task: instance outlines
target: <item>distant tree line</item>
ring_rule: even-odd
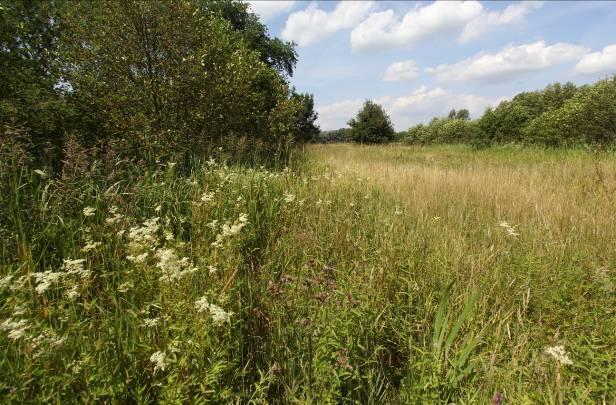
[[[296,92],[287,84],[298,58],[293,44],[270,36],[266,28],[244,3],[233,0],[208,1],[203,0],[153,1],[141,0],[109,1],[0,1],[0,130],[18,127],[28,133],[35,150],[57,155],[69,135],[86,146],[116,141],[128,147],[156,147],[190,151],[243,139],[277,150],[294,142],[309,140],[318,134],[313,96]]]
[[[616,75],[589,85],[576,86],[571,83],[552,83],[542,90],[520,93],[511,100],[502,102],[495,108],[487,108],[483,115],[477,119],[471,121],[468,109],[451,110],[447,116],[434,118],[427,124],[418,124],[405,131],[395,133],[389,118],[381,106],[370,101],[366,102],[355,118],[348,122],[349,128],[321,132],[316,140],[324,143],[339,142],[379,143],[397,141],[415,144],[440,144],[466,143],[481,146],[510,143],[525,144],[540,144],[554,147],[587,144],[616,145]]]

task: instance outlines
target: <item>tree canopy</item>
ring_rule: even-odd
[[[351,119],[348,123],[351,129],[351,137],[355,142],[362,143],[378,143],[389,142],[394,139],[395,133],[389,116],[385,113],[384,109],[380,105],[368,100],[364,104],[355,118]]]

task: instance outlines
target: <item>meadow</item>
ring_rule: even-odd
[[[616,400],[616,277],[616,158],[613,153],[508,146],[474,149],[467,146],[410,146],[310,145],[295,154],[286,168],[233,165],[227,150],[214,150],[208,160],[161,159],[150,164],[116,156],[85,158],[85,151],[68,153],[62,169],[26,166],[20,144],[1,144],[0,287],[0,397],[3,402],[340,403],[612,403]]]

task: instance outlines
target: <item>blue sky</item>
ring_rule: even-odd
[[[271,34],[297,43],[299,61],[291,82],[298,90],[314,93],[320,127],[325,130],[344,127],[367,98],[381,103],[390,115],[397,130],[403,130],[416,123],[429,121],[431,117],[445,115],[451,108],[468,108],[475,118],[489,105],[493,105],[522,91],[539,89],[554,81],[571,81],[577,84],[588,83],[616,72],[616,2],[601,1],[595,2],[468,2],[300,1],[252,1],[251,7],[267,25]]]

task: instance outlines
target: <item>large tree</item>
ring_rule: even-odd
[[[389,117],[380,105],[369,100],[365,102],[355,118],[351,119],[348,123],[351,129],[351,137],[355,142],[364,143],[381,143],[394,141],[395,132]]]

